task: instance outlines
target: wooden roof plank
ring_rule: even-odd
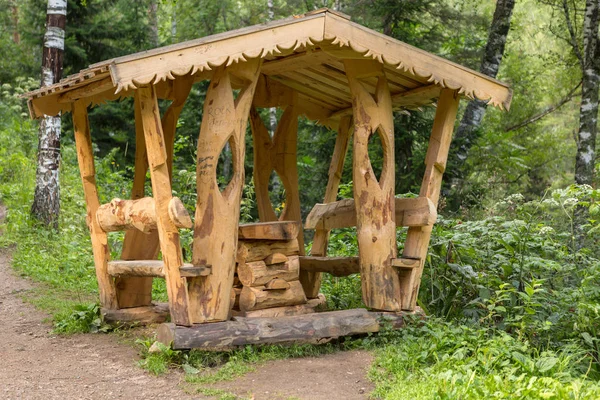
[[[470,98],[476,98],[486,101],[495,106],[506,109],[510,107],[512,95],[508,85],[475,71],[399,41],[332,14],[326,14],[324,39],[333,41],[334,45],[350,49],[365,56],[408,72],[415,76],[424,78],[433,83],[452,89],[456,89]]]
[[[60,95],[64,102],[80,95],[62,95],[74,91],[85,95],[83,87],[110,75],[113,85],[117,91],[127,91],[141,84],[162,82],[190,72],[209,71],[218,65],[245,62],[248,58],[259,57],[274,60],[265,62],[265,75],[278,75],[278,80],[302,94],[316,97],[330,109],[344,109],[347,104],[346,91],[339,86],[345,79],[343,65],[330,54],[347,58],[374,59],[384,64],[392,92],[402,91],[406,88],[417,89],[419,85],[432,84],[457,90],[468,97],[481,99],[501,108],[509,109],[512,93],[507,85],[484,75],[349,21],[346,16],[326,10],[320,10],[308,14],[241,29],[101,62],[66,78],[58,84],[36,90],[25,95],[29,99],[33,117],[43,113],[50,114],[68,109],[56,101]],[[279,76],[283,72],[290,72],[299,68],[307,70],[296,72],[304,77],[293,75],[298,81]],[[326,84],[325,88],[307,88],[305,83],[315,86],[317,81]],[[94,98],[91,102],[100,101],[96,92],[92,91],[88,95]],[[325,68],[333,78],[325,81]],[[276,54],[286,55],[290,57],[273,59]],[[369,87],[374,83],[367,80]],[[108,97],[114,98],[108,90]]]

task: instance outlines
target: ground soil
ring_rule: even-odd
[[[10,264],[10,252],[6,249],[0,249],[0,399],[156,399],[201,399],[206,397],[189,393],[191,388],[182,384],[183,376],[178,370],[161,377],[151,376],[135,364],[139,357],[136,349],[117,335],[95,334],[59,336],[51,334],[51,326],[43,322],[48,316],[21,300],[34,284],[14,274]],[[273,361],[259,366],[255,371],[232,382],[222,382],[213,386],[246,398],[261,399],[284,399],[337,400],[366,399],[373,387],[364,375],[371,361],[371,354],[361,351],[337,353],[321,357]],[[0,218],[6,213],[0,204]]]

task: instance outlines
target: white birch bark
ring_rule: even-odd
[[[596,158],[596,151],[597,123],[599,103],[600,61],[600,50],[598,44],[599,27],[600,19],[599,15],[600,5],[600,0],[587,0],[584,19],[583,36],[583,52],[581,61],[582,73],[582,96],[581,101],[575,172],[575,181],[579,184],[594,185],[594,170]]]
[[[59,176],[61,119],[60,115],[55,117],[44,116],[41,121],[39,131],[38,160],[36,174],[36,185],[31,212],[34,217],[49,227],[57,228],[60,208],[60,193]],[[67,0],[48,0],[47,7],[47,18],[42,63],[42,71],[41,86],[48,86],[59,81],[62,74],[62,61],[63,57],[67,6]]]

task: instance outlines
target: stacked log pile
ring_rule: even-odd
[[[304,314],[314,312],[315,307],[324,303],[324,296],[308,302],[299,279],[300,266],[299,257],[299,247],[297,238],[300,227],[299,223],[287,221],[240,225],[236,263],[237,261],[236,277],[232,294],[235,298],[233,305],[233,315],[248,317],[271,317]]]

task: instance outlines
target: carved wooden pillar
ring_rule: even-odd
[[[94,160],[87,109],[86,105],[84,100],[77,100],[73,105],[73,121],[79,168],[82,180],[87,210],[87,223],[90,230],[96,274],[98,282],[100,302],[102,307],[108,309],[117,309],[118,307],[115,284],[113,278],[108,275],[107,266],[110,256],[107,239],[107,234],[100,227],[97,220],[96,213],[100,205],[96,185]]]
[[[381,63],[369,60],[344,60],[345,69],[353,99],[354,134],[353,147],[353,180],[355,205],[357,216],[357,229],[363,300],[368,307],[381,310],[394,311],[401,311],[399,276],[392,263],[397,254],[395,214],[394,187],[395,172],[394,167],[394,141],[392,105],[387,81]],[[368,154],[369,139],[374,133],[379,135],[383,150],[383,167],[379,181],[375,175]],[[361,79],[377,77],[377,84],[373,97]]]
[[[177,121],[193,84],[193,78],[190,74],[173,80],[174,99],[162,118],[162,126],[167,157],[167,165],[170,178],[172,175],[173,151]],[[158,231],[154,231],[148,234],[135,229],[126,232],[124,240],[121,260],[150,260],[157,259],[160,247]],[[144,277],[121,277],[116,279],[117,293],[120,308],[150,305],[152,298],[152,278]],[[148,169],[148,160],[139,100],[136,96],[135,103],[136,145],[135,166],[132,193],[132,199],[139,199],[145,196],[145,189],[146,173]]]
[[[328,174],[328,182],[324,198],[323,203],[331,203],[336,201],[340,182],[352,129],[352,117],[343,117],[340,123],[333,154]],[[321,285],[322,273],[316,272],[300,271],[304,276],[304,290],[308,298],[317,298]],[[330,231],[325,229],[316,229],[311,250],[311,256],[326,256]]]
[[[251,111],[251,122],[254,144],[254,179],[256,199],[261,223],[278,220],[271,203],[268,189],[270,177],[273,171],[278,174],[285,189],[285,206],[278,219],[282,221],[297,221],[302,223],[298,179],[297,154],[297,142],[298,110],[293,100],[291,105],[287,106],[279,121],[272,140],[256,109]],[[301,228],[298,233],[299,253],[304,256],[304,241],[303,232]],[[300,272],[300,280],[304,288],[306,278]]]
[[[445,169],[456,118],[460,97],[457,91],[449,89],[443,89],[437,102],[437,109],[425,161],[426,169],[420,191],[420,197],[427,197],[437,208],[442,182],[443,173]],[[433,224],[426,226],[409,228],[402,257],[419,259],[419,266],[413,269],[401,271],[402,309],[407,310],[414,310],[416,304],[421,278],[429,244]]]
[[[178,325],[192,325],[192,320],[189,310],[189,304],[186,279],[181,277],[179,269],[183,264],[178,228],[169,217],[168,207],[172,197],[171,185],[170,181],[167,152],[160,116],[156,94],[154,86],[142,86],[136,90],[135,95],[139,105],[144,133],[151,177],[153,195],[155,202],[157,221],[157,228],[164,265],[166,285],[169,298],[169,305],[172,321]]]
[[[193,322],[197,323],[227,320],[230,310],[230,296],[234,278],[240,204],[244,179],[245,133],[249,112],[260,70],[261,58],[226,67],[222,66],[215,69],[205,100],[203,118],[199,136],[197,160],[197,189],[198,195],[196,208],[193,250],[193,263],[212,265],[212,272],[209,276],[192,279],[189,285],[190,304]],[[233,171],[231,180],[224,190],[220,191],[217,182],[217,164],[219,156],[227,142],[232,151]],[[236,82],[242,82],[242,87],[235,100],[232,85],[232,75]]]

